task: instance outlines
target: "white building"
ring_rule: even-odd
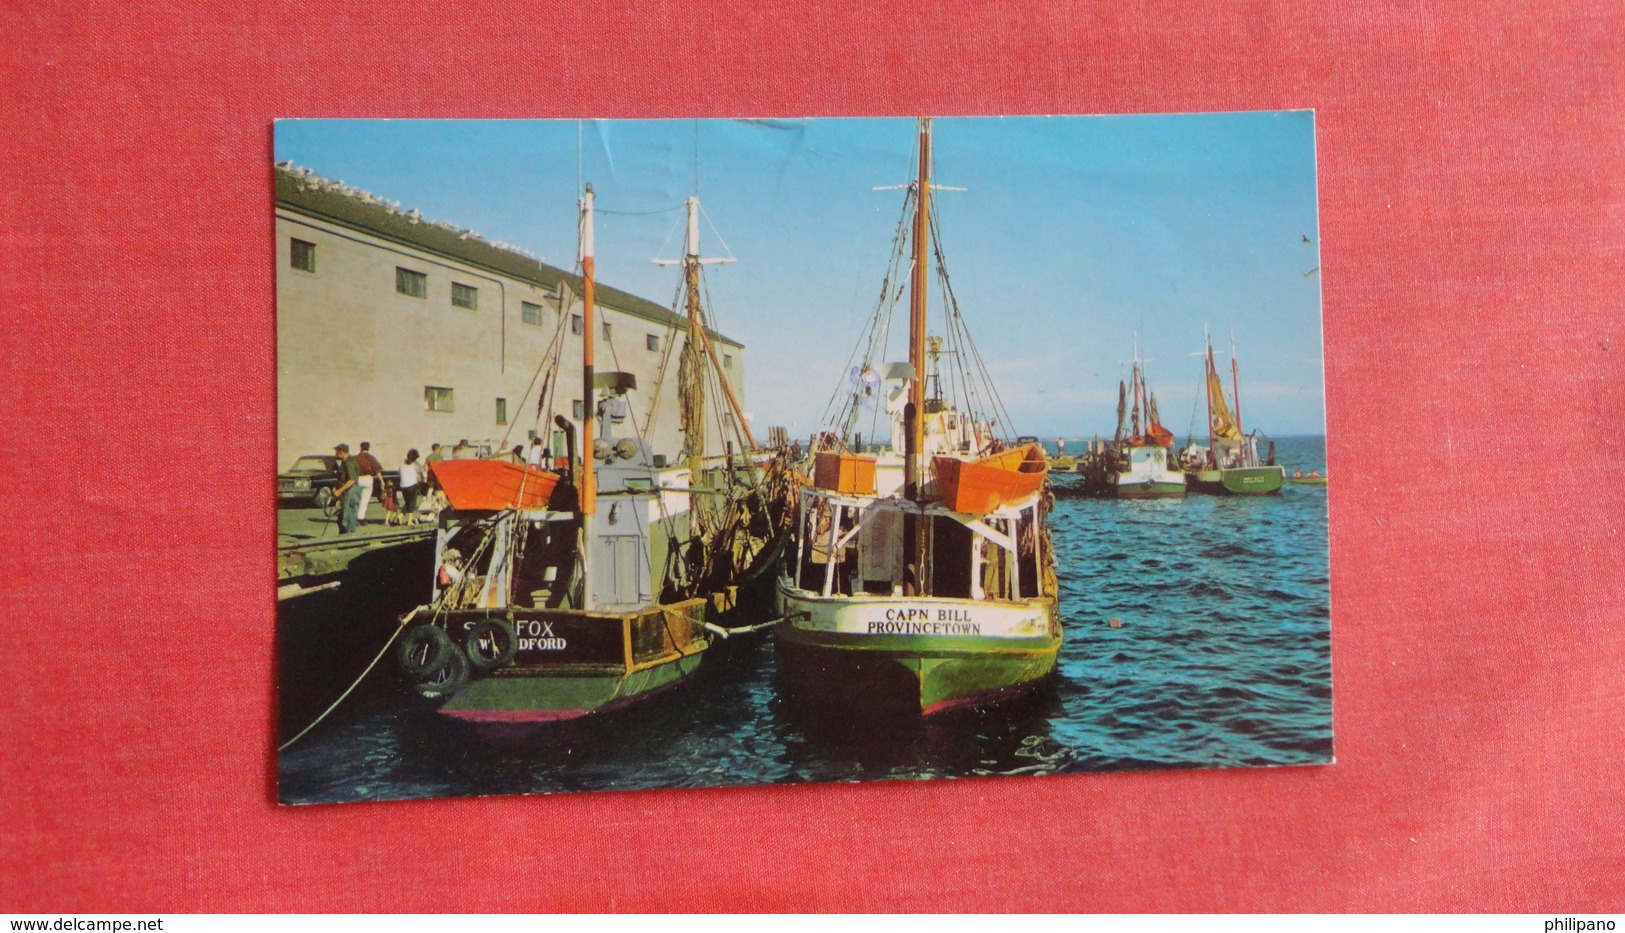
[[[580,278],[446,224],[433,222],[299,169],[278,165],[275,176],[278,343],[278,459],[284,469],[302,454],[327,454],[339,442],[369,441],[387,470],[397,467],[410,447],[427,457],[434,441],[449,447],[461,439],[496,451],[524,443],[538,430],[562,456],[562,441],[551,425],[558,413],[580,424],[582,412]],[[669,309],[599,283],[595,287],[595,372],[632,372],[638,381],[631,414],[654,450],[677,461],[683,446],[675,381],[688,323]],[[743,345],[712,332],[712,340],[730,386],[743,404]],[[707,454],[723,453],[727,403],[718,397],[707,402]],[[539,370],[556,338],[564,348],[555,374]],[[538,413],[538,397],[545,378],[550,392],[547,409]]]

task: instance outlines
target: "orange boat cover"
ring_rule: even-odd
[[[504,460],[444,460],[429,463],[430,471],[446,495],[452,507],[460,511],[497,511],[507,509],[531,509],[545,507],[560,477],[556,474],[530,465]]]

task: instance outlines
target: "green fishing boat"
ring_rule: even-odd
[[[1233,409],[1226,401],[1222,384],[1215,365],[1211,338],[1207,336],[1205,358],[1209,437],[1209,445],[1204,447],[1191,443],[1179,456],[1191,490],[1216,495],[1265,495],[1278,492],[1286,481],[1285,468],[1275,462],[1273,442],[1266,457],[1259,457],[1259,435],[1245,433],[1242,426],[1238,366],[1232,345]]]
[[[931,121],[920,120],[917,180],[908,189],[887,281],[910,273],[908,363],[877,364],[901,289],[887,287],[859,343],[862,363],[849,373],[852,391],[833,404],[814,443],[813,474],[798,496],[792,542],[787,548],[777,591],[783,622],[775,631],[781,681],[793,704],[866,716],[913,717],[1000,701],[1030,690],[1054,669],[1062,638],[1051,544],[1046,524],[1051,498],[1044,455],[1036,444],[1008,444],[994,436],[994,425],[1009,425],[1007,412],[977,410],[997,398],[982,373],[941,374],[944,354],[959,367],[978,359],[935,251],[944,294],[947,352],[942,337],[927,336],[926,295],[934,222],[930,206]],[[864,412],[890,429],[891,445],[873,454],[858,453],[850,442]]]
[[[573,423],[561,414],[553,419],[567,443],[567,478],[529,464],[495,460],[450,460],[431,464],[431,474],[449,501],[436,536],[434,598],[405,618],[397,658],[402,674],[447,717],[478,723],[549,723],[602,713],[641,701],[693,678],[732,640],[772,624],[774,574],[792,485],[788,466],[758,453],[726,375],[718,366],[699,299],[698,203],[689,201],[689,235],[684,263],[687,326],[679,373],[686,459],[655,453],[637,431],[628,398],[638,387],[631,373],[594,371],[593,193],[589,184],[581,200],[582,356],[584,414],[578,458]],[[708,437],[703,411],[708,360],[730,408],[721,444]],[[542,384],[541,413],[557,366],[556,355]],[[707,458],[704,451],[722,447],[727,455]]]

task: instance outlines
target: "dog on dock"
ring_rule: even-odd
[[[386,513],[386,525],[408,526],[422,524],[434,524],[438,514],[447,504],[443,492],[437,489],[426,491],[418,497],[417,508],[415,512],[408,512],[402,507],[403,503],[398,498],[393,503],[396,507]]]

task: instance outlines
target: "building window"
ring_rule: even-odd
[[[495,401],[496,424],[501,425],[508,424],[506,399],[498,397]]]
[[[303,271],[314,273],[316,270],[315,259],[316,244],[297,239],[291,239],[291,267]]]
[[[729,354],[724,354],[723,359],[723,364],[724,368],[732,368],[733,357]]]
[[[543,324],[542,315],[542,305],[525,301],[522,304],[522,320],[524,324],[539,325]]]
[[[425,407],[427,411],[442,412],[454,412],[453,401],[453,389],[446,387],[426,386],[424,390]]]
[[[427,275],[397,266],[397,276],[396,287],[398,293],[417,298],[427,298]]]
[[[452,287],[452,305],[468,309],[477,309],[478,301],[477,302],[478,288],[453,282]]]
[[[583,317],[578,314],[571,317],[571,333],[574,335],[581,335],[583,332]]]
[[[574,419],[579,421],[584,419],[585,415],[585,410],[583,400],[577,399],[573,401],[573,406],[572,410]]]
[[[611,324],[607,320],[602,323],[602,331],[603,339],[607,341],[611,339]]]
[[[651,334],[646,336],[646,345],[648,350],[653,351],[659,351],[659,336],[657,335]]]

